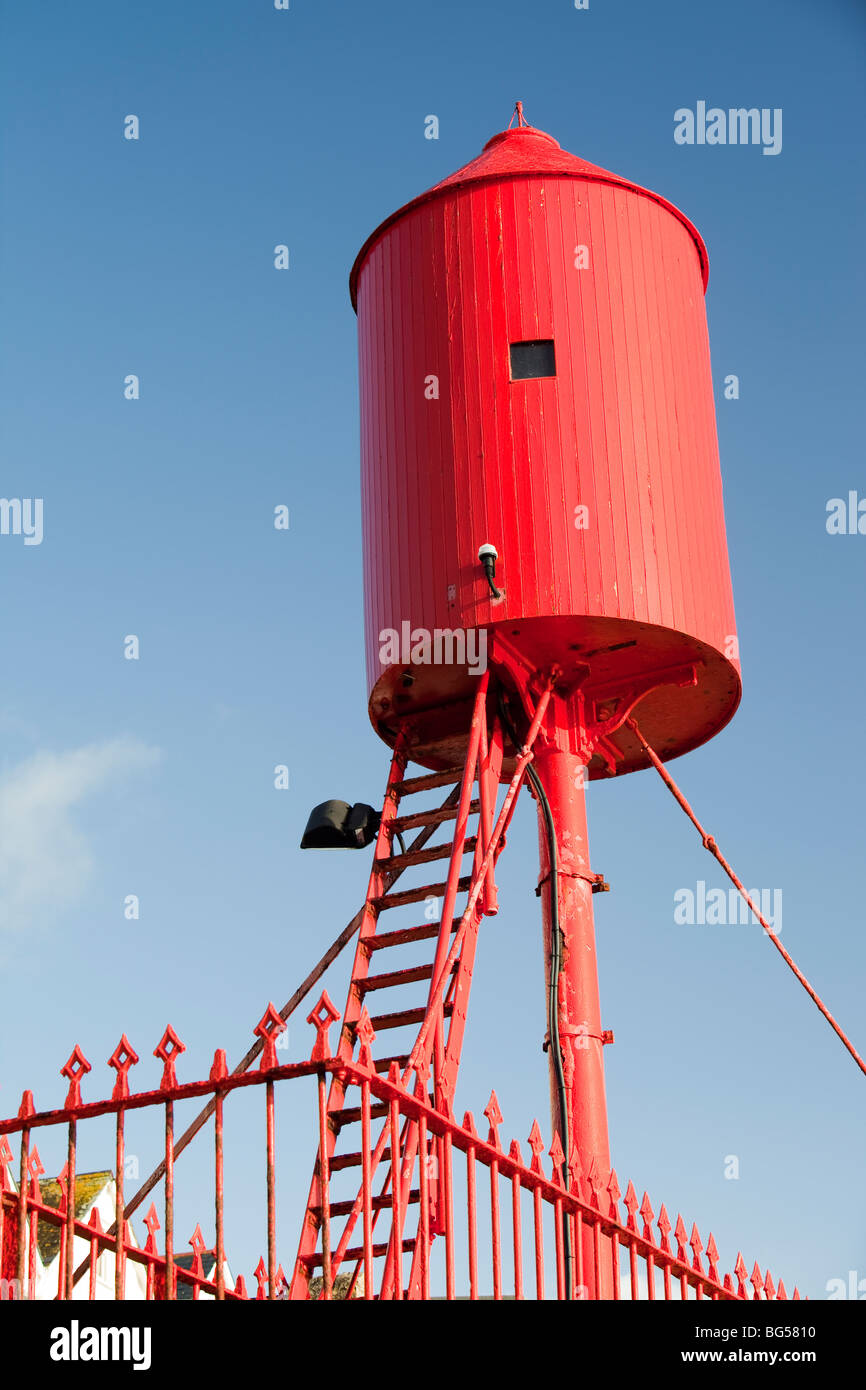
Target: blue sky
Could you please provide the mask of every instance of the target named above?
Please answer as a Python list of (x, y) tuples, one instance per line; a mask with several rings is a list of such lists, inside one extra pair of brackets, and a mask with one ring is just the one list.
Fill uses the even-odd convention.
[[(158, 1081), (152, 1050), (169, 1020), (188, 1045), (180, 1077), (203, 1074), (219, 1045), (237, 1060), (270, 997), (279, 1007), (364, 898), (367, 856), (303, 856), (297, 847), (309, 807), (326, 795), (380, 801), (389, 760), (367, 724), (363, 665), (355, 325), (346, 282), (355, 251), (383, 216), (474, 156), (522, 98), (528, 118), (574, 152), (664, 194), (696, 222), (710, 248), (708, 315), (745, 698), (731, 726), (671, 769), (743, 878), (784, 893), (783, 941), (864, 1050), (863, 587), (866, 537), (827, 535), (826, 501), (866, 487), (862, 450), (863, 8), (843, 1), (708, 5), (608, 0), (420, 6), (294, 0), (286, 13), (266, 1), (92, 2), (88, 6), (0, 4), (0, 214), (2, 496), (44, 498), (43, 544), (0, 536), (2, 671), (0, 678), (0, 1111), (14, 1112), (27, 1085), (41, 1109), (63, 1102), (60, 1068), (77, 1041), (95, 1066), (84, 1096), (100, 1097), (112, 1080), (103, 1064), (124, 1029), (142, 1056), (137, 1087)], [(588, 792), (592, 857), (614, 888), (596, 904), (604, 1024), (617, 1034), (606, 1055), (611, 1144), (618, 1175), (714, 1233), (727, 1264), (738, 1250), (818, 1298), (831, 1278), (865, 1277), (862, 1076), (757, 928), (679, 927), (672, 918), (676, 890), (723, 881), (656, 776), (646, 772)], [(500, 865), (502, 911), (482, 937), (458, 1104), (480, 1113), (495, 1085), (509, 1134), (524, 1140), (535, 1114), (549, 1133), (534, 809), (527, 797)], [(674, 110), (706, 104), (783, 108), (783, 150), (676, 145)], [(256, 1107), (238, 1096), (237, 1178), (229, 1197), (232, 1264), (248, 1276), (264, 1244), (264, 1209)], [(312, 1158), (312, 1139), (286, 1123), (280, 1179), (280, 1258), (291, 1261)], [(189, 1233), (199, 1219), (209, 1160), (189, 1154)], [(102, 1167), (112, 1152), (109, 1131), (81, 1159)], [(307, 1055), (307, 1025), (292, 1022), (290, 1056)], [(291, 270), (273, 270), (274, 244), (290, 246)], [(273, 506), (290, 507), (290, 531), (272, 529)], [(140, 116), (140, 140), (122, 139), (126, 114)], [(273, 789), (274, 765), (289, 765), (290, 790)], [(123, 638), (140, 637), (140, 661), (123, 660)], [(126, 374), (140, 376), (140, 400), (123, 399)], [(722, 398), (726, 374), (740, 376), (740, 399)], [(123, 901), (139, 894), (140, 920), (124, 920)], [(427, 114), (439, 115), (439, 140), (423, 138)], [(342, 1009), (346, 970), (328, 988)], [(727, 1156), (739, 1157), (739, 1179), (724, 1178)], [(142, 1128), (142, 1168), (153, 1153)]]

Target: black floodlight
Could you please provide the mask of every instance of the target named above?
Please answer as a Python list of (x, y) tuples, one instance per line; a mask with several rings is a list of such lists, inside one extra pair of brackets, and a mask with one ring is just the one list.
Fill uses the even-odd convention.
[(362, 848), (371, 843), (378, 833), (381, 816), (372, 806), (362, 803), (352, 805), (340, 800), (328, 800), (315, 807), (309, 817), (300, 845), (301, 849), (337, 849)]

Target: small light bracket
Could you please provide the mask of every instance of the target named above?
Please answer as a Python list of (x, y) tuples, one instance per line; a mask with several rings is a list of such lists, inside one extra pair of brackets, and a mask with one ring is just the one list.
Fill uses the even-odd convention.
[(493, 598), (498, 600), (504, 596), (497, 588), (494, 582), (498, 553), (495, 547), (489, 543), (483, 543), (479, 549), (478, 558), (482, 566)]

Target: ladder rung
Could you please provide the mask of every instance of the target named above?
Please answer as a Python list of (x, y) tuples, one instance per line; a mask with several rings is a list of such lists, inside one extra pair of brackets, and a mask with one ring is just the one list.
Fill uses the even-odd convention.
[(396, 1062), (401, 1075), (405, 1070), (408, 1065), (410, 1054), (404, 1054), (380, 1059), (374, 1061), (374, 1070), (378, 1073), (387, 1073), (392, 1062)]
[[(362, 1153), (360, 1151), (339, 1155), (335, 1155), (331, 1158), (329, 1166), (331, 1171), (360, 1166), (362, 1162)], [(390, 1159), (391, 1150), (388, 1146), (383, 1152), (381, 1156), (382, 1161)]]
[(406, 779), (396, 785), (394, 789), (398, 796), (402, 797), (415, 794), (422, 791), (461, 782), (464, 770), (462, 766), (443, 771)]
[[(398, 817), (389, 823), (389, 830), (394, 833), (426, 826), (434, 826), (456, 818), (458, 808), (456, 804)], [(469, 815), (480, 813), (480, 800), (473, 800), (470, 804)]]
[[(344, 1258), (347, 1261), (357, 1261), (364, 1258), (364, 1246), (347, 1248)], [(320, 1252), (309, 1256), (302, 1257), (303, 1263), (310, 1269), (320, 1266), (324, 1260)], [(389, 1242), (376, 1244), (371, 1247), (371, 1254), (375, 1259), (386, 1255), (389, 1248)], [(415, 1247), (415, 1239), (407, 1238), (401, 1242), (403, 1252), (407, 1253), (413, 1251)]]
[[(426, 1006), (371, 1017), (370, 1022), (377, 1033), (383, 1031), (404, 1026), (423, 1022), (427, 1011)], [(445, 1017), (450, 1017), (454, 1007), (450, 1004), (445, 1004), (443, 1011)]]
[[(429, 885), (424, 885), (408, 890), (384, 895), (370, 901), (377, 907), (379, 911), (383, 911), (420, 901), (428, 897), (443, 897), (446, 890), (446, 882)], [(458, 892), (465, 892), (469, 890), (472, 881), (471, 876), (465, 876), (458, 881)]]
[[(331, 1203), (330, 1213), (331, 1219), (350, 1215), (354, 1208), (355, 1202), (350, 1200)], [(392, 1205), (392, 1198), (390, 1194), (371, 1198), (370, 1206), (373, 1211), (390, 1209)], [(407, 1205), (416, 1204), (420, 1201), (420, 1189), (412, 1189), (408, 1195)], [(314, 1205), (309, 1209), (319, 1217), (322, 1209), (320, 1205)]]
[[(381, 934), (368, 938), (366, 942), (367, 948), (370, 952), (411, 943), (428, 939), (439, 936), (440, 922), (432, 922), (419, 926)], [(455, 916), (452, 921), (450, 933), (455, 934), (459, 926), (459, 918)]]
[[(363, 1259), (364, 1253), (364, 1246), (358, 1246), (347, 1249), (345, 1259), (349, 1261), (358, 1261)], [(373, 1244), (371, 1252), (374, 1258), (380, 1258), (386, 1255), (390, 1247), (388, 1242)], [(415, 1238), (404, 1238), (401, 1244), (402, 1253), (408, 1253), (414, 1251), (415, 1245)]]
[[(433, 972), (433, 963), (399, 971), (389, 972), (373, 976), (369, 976), (365, 979), (356, 981), (356, 987), (362, 995), (368, 992), (431, 979)], [(458, 967), (458, 960), (452, 964), (450, 973), (454, 974)]]
[[(332, 1126), (338, 1129), (346, 1125), (358, 1122), (362, 1119), (362, 1107), (347, 1107), (341, 1111), (335, 1112), (331, 1118)], [(388, 1114), (389, 1105), (385, 1102), (370, 1105), (370, 1120), (381, 1118)]]
[[(453, 850), (453, 844), (450, 842), (440, 845), (374, 860), (376, 868), (385, 871), (400, 872), (409, 867), (450, 858)], [(476, 836), (465, 837), (462, 851), (464, 855), (474, 851), (476, 843)]]
[(399, 985), (412, 983), (432, 978), (433, 963), (398, 971), (394, 971), (377, 975), (369, 976), (365, 979), (357, 981), (357, 988), (362, 994)]

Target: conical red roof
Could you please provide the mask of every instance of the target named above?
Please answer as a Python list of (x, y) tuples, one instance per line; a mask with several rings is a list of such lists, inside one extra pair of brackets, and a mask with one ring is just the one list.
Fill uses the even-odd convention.
[(507, 129), (495, 135), (488, 140), (479, 156), (429, 190), (425, 197), (451, 186), (484, 180), (549, 173), (571, 175), (586, 178), (599, 178), (626, 185), (626, 181), (562, 149), (558, 142), (549, 134), (531, 126), (520, 126)]
[(695, 241), (700, 258), (704, 287), (708, 278), (708, 257), (706, 247), (698, 231), (687, 217), (668, 200), (632, 182), (568, 152), (551, 135), (532, 126), (519, 125), (499, 132), (489, 139), (476, 158), (397, 210), (382, 222), (364, 243), (354, 263), (350, 276), (350, 289), (353, 306), (356, 305), (357, 280), (361, 265), (375, 242), (394, 222), (419, 206), (453, 189), (483, 182), (495, 182), (529, 176), (549, 175), (575, 178), (622, 187), (652, 199), (667, 209), (685, 225)]

